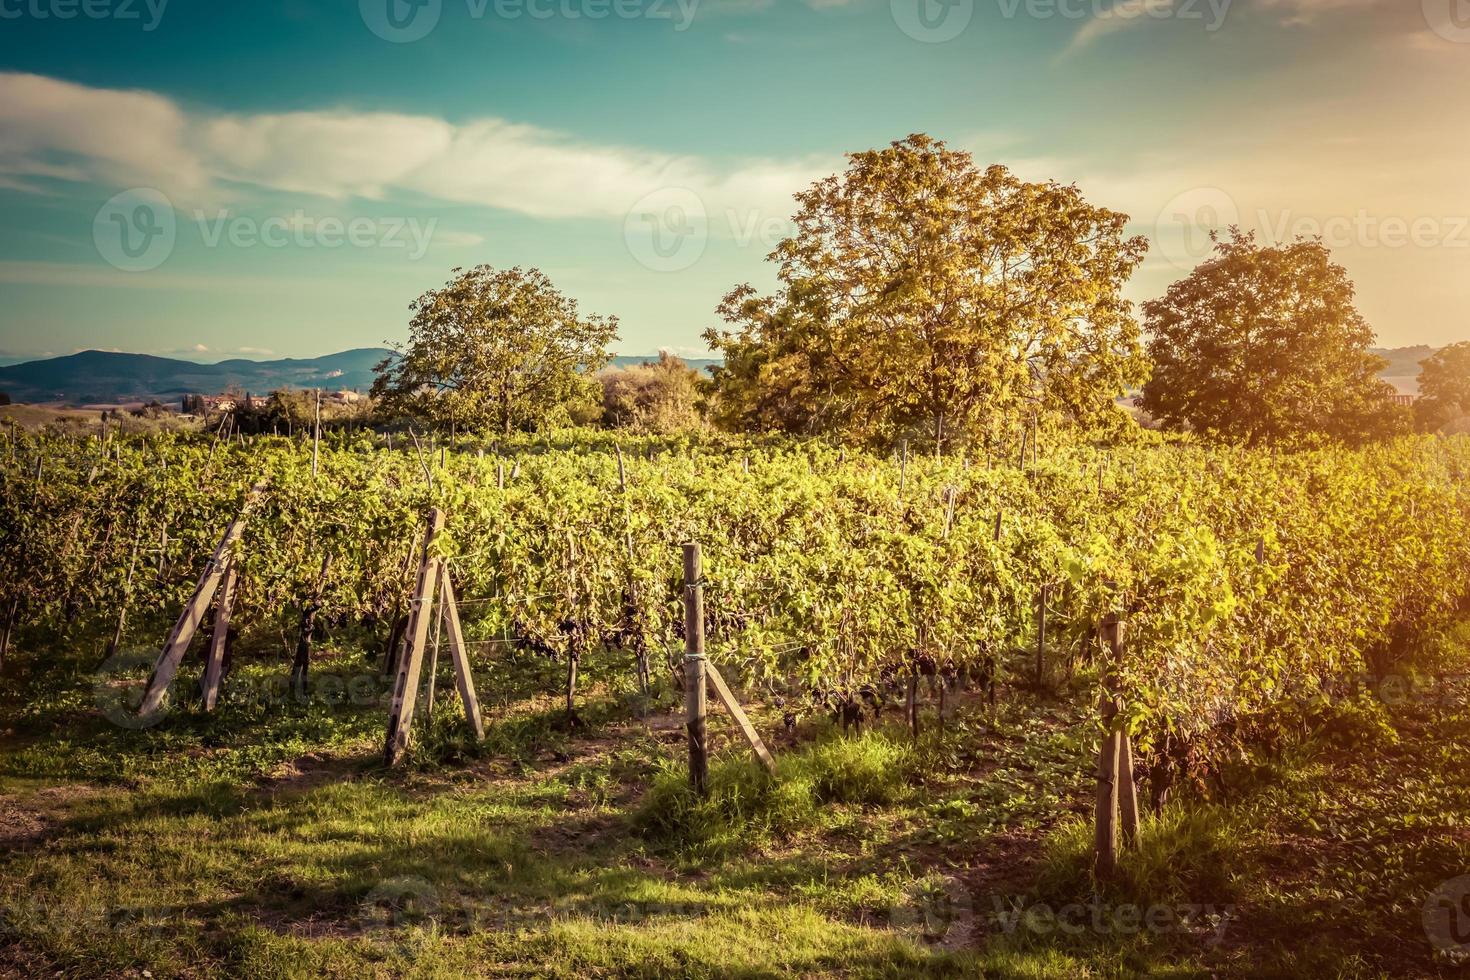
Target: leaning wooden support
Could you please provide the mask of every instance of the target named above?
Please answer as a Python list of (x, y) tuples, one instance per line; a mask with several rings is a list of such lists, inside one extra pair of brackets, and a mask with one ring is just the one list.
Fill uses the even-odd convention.
[(202, 691), (204, 711), (211, 712), (216, 708), (223, 673), (231, 615), (238, 579), (235, 563), (231, 560), (227, 565), (224, 580), (221, 586), (215, 614), (214, 632), (208, 657)]
[(463, 636), (456, 599), (447, 566), (441, 569), (441, 593), (451, 655), (453, 661), (458, 692), (469, 724), (477, 742), (484, 739), (483, 720), (472, 677), (468, 655)]
[(140, 706), (140, 714), (146, 718), (157, 711), (206, 612), (222, 581), (232, 551), (242, 535), (249, 513), (265, 486), (262, 481), (252, 489), (239, 516), (230, 524), (208, 564), (192, 596), (170, 634), (157, 661), (145, 695)]
[(430, 512), (428, 528), (425, 533), (421, 562), (407, 632), (407, 648), (398, 663), (385, 745), (385, 763), (391, 767), (398, 762), (409, 743), (423, 660), (433, 608), (433, 600), (437, 587), (440, 564), (433, 552), (434, 543), (444, 524), (444, 512), (435, 507)]
[(730, 714), (762, 765), (773, 774), (776, 768), (773, 758), (738, 701), (729, 688), (717, 668), (706, 660), (705, 669), (710, 686), (714, 691), (717, 697)]

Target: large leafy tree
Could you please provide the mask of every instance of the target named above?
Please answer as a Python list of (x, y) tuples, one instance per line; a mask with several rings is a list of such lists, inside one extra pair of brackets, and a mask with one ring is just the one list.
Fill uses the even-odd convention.
[(379, 363), (372, 393), (385, 413), (416, 417), (443, 428), (483, 429), (509, 433), (567, 420), (575, 409), (596, 404), (601, 389), (592, 375), (609, 361), (608, 345), (617, 338), (617, 318), (579, 315), (576, 302), (560, 293), (540, 270), (515, 268), (501, 271), (484, 265), (465, 271), (461, 270), (441, 288), (424, 293), (410, 307), (413, 313), (407, 345), (395, 345), (395, 355)]
[(999, 165), (980, 171), (969, 156), (925, 135), (913, 135), (884, 149), (852, 154), (847, 172), (824, 179), (796, 196), (795, 232), (773, 251), (780, 287), (775, 296), (761, 296), (747, 284), (726, 295), (719, 312), (734, 330), (708, 330), (706, 338), (726, 359), (716, 376), (715, 418), (728, 427), (833, 433), (876, 444), (909, 437), (942, 448), (1048, 411), (1081, 418), (1114, 417), (1113, 400), (1147, 376), (1141, 337), (1121, 288), (1147, 251), (1144, 239), (1124, 236), (1127, 216), (1088, 204), (1074, 186), (1024, 182)]
[(1368, 350), (1375, 334), (1354, 304), (1354, 285), (1319, 239), (1302, 239), (1270, 248), (1256, 243), (1254, 235), (1233, 227), (1228, 238), (1217, 237), (1213, 256), (1168, 289), (1164, 297), (1143, 304), (1154, 374), (1144, 389), (1140, 406), (1167, 425), (1190, 428), (1209, 437), (1257, 443), (1271, 441), (1311, 441), (1327, 437), (1354, 440), (1384, 434), (1403, 422), (1389, 398), (1393, 388), (1377, 377), (1386, 362)]
[(1460, 342), (1441, 349), (1420, 363), (1421, 367), (1419, 378), (1420, 397), (1414, 407), (1419, 424), (1424, 428), (1432, 430), (1447, 428), (1470, 413), (1470, 342)]

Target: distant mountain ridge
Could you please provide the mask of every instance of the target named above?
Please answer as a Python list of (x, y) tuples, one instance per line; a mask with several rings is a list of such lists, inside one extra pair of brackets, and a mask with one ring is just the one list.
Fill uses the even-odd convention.
[[(175, 404), (183, 394), (217, 394), (232, 388), (260, 395), (283, 387), (368, 390), (374, 380), (373, 368), (392, 352), (383, 348), (360, 348), (314, 358), (255, 361), (234, 358), (209, 365), (151, 355), (90, 350), (71, 355), (0, 367), (0, 389), (17, 402), (76, 406), (127, 403), (154, 400)], [(656, 359), (657, 355), (614, 357), (613, 365), (628, 366)], [(702, 371), (720, 361), (692, 359), (690, 365)]]

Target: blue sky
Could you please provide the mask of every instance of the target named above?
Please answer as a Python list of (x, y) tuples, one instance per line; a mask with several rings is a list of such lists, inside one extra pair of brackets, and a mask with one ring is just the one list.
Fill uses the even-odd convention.
[(538, 265), (587, 310), (621, 317), (623, 353), (698, 352), (720, 296), (737, 282), (772, 283), (766, 254), (784, 230), (792, 192), (843, 167), (843, 154), (925, 131), (1029, 178), (1076, 182), (1092, 201), (1126, 212), (1156, 245), (1128, 291), (1137, 300), (1156, 295), (1203, 257), (1207, 227), (1236, 221), (1273, 239), (1320, 232), (1359, 284), (1360, 304), (1386, 345), (1470, 339), (1470, 182), (1463, 178), (1470, 158), (1470, 4), (1463, 0), (838, 0), (266, 0), (0, 0), (0, 357), (43, 356), (94, 347), (198, 357), (307, 356), (404, 337), (410, 300), (467, 264)]

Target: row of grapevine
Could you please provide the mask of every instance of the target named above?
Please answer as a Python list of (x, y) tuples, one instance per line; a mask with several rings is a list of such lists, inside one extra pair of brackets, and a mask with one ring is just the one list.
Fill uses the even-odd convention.
[[(31, 435), (11, 447), (0, 474), (0, 608), (36, 628), (107, 626), (125, 606), (136, 623), (175, 612), (250, 485), (263, 478), (269, 486), (240, 546), (241, 585), (234, 620), (246, 633), (281, 633), (320, 584), (322, 617), (386, 630), (405, 602), (422, 518), (431, 505), (449, 514), (439, 550), (448, 559), (475, 638), (505, 637), (558, 657), (581, 657), (613, 642), (671, 656), (681, 632), (679, 546), (694, 539), (704, 547), (711, 655), (725, 673), (772, 693), (792, 690), (852, 713), (884, 696), (893, 679), (913, 672), (989, 674), (1031, 636), (1037, 594), (1047, 585), (1056, 605), (1048, 637), (1063, 651), (1085, 651), (1101, 614), (1119, 609), (1127, 620), (1126, 658), (1115, 666), (1128, 718), (1145, 750), (1164, 736), (1184, 744), (1247, 718), (1292, 693), (1314, 689), (1404, 655), (1457, 612), (1470, 559), (1470, 439), (1418, 438), (1362, 449), (1287, 454), (1180, 444), (1112, 447), (1058, 444), (1038, 460), (886, 458), (806, 442), (743, 447), (631, 440), (617, 453), (604, 443), (519, 448), (512, 459), (475, 452), (386, 451), (368, 437), (323, 448), (315, 477), (310, 449), (287, 439), (258, 438), (244, 445), (173, 437), (72, 443)], [(325, 553), (333, 557), (327, 580), (319, 582)]]

